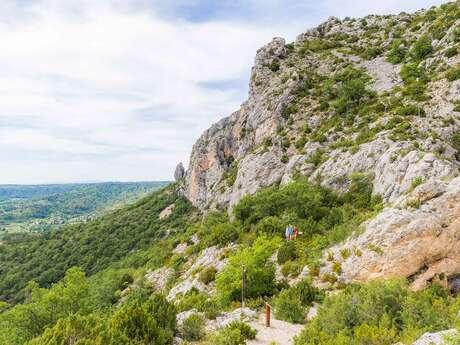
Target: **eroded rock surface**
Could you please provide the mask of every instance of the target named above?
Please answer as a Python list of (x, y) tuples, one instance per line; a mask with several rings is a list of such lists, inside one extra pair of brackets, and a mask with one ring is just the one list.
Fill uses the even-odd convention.
[[(371, 80), (367, 88), (380, 96), (392, 92), (396, 97), (401, 95), (397, 88), (404, 86), (400, 74), (402, 65), (388, 62), (384, 54), (368, 59), (343, 52), (346, 46), (318, 54), (313, 50), (304, 54), (299, 53), (307, 43), (318, 39), (333, 40), (344, 34), (357, 37), (356, 45), (389, 49), (392, 42), (391, 35), (385, 40), (365, 39), (366, 29), (357, 21), (331, 18), (324, 23), (300, 35), (294, 43), (288, 45), (283, 38), (276, 38), (257, 51), (252, 71), (248, 98), (239, 109), (206, 130), (194, 145), (185, 179), (184, 193), (194, 205), (204, 209), (232, 206), (245, 195), (254, 193), (264, 186), (291, 181), (295, 174), (307, 176), (312, 180), (341, 190), (349, 186), (349, 176), (355, 172), (373, 174), (374, 193), (381, 194), (386, 202), (392, 203), (407, 192), (415, 178), (430, 179), (448, 179), (458, 175), (460, 164), (456, 150), (452, 144), (452, 136), (460, 130), (459, 113), (453, 110), (460, 97), (460, 85), (458, 81), (449, 81), (443, 77), (442, 70), (459, 63), (460, 55), (448, 58), (444, 54), (445, 49), (454, 45), (452, 28), (441, 41), (433, 42), (434, 53), (422, 63), (440, 76), (427, 84), (427, 101), (415, 102), (406, 96), (407, 103), (420, 106), (423, 116), (410, 116), (400, 119), (406, 127), (395, 134), (395, 129), (384, 129), (387, 124), (394, 120), (395, 110), (386, 110), (389, 106), (388, 99), (382, 100), (383, 114), (359, 130), (357, 122), (346, 129), (339, 126), (330, 128), (325, 125), (335, 117), (331, 107), (321, 110), (321, 98), (315, 97), (315, 90), (298, 94), (315, 73), (325, 78), (350, 65), (366, 71)], [(381, 28), (392, 27), (391, 21), (403, 22), (412, 18), (408, 13), (396, 17), (366, 16), (367, 27)], [(337, 148), (337, 142), (353, 143), (363, 131), (381, 128), (361, 143)], [(421, 28), (419, 32), (406, 32), (405, 37), (415, 40), (427, 30)], [(323, 157), (312, 164), (319, 151)]]
[[(460, 176), (444, 186), (440, 186), (441, 182), (428, 184), (428, 186), (421, 185), (414, 190), (413, 195), (408, 195), (406, 200), (415, 200), (414, 196), (421, 196), (415, 209), (409, 205), (408, 208), (387, 208), (366, 224), (364, 231), (361, 235), (331, 249), (334, 256), (334, 260), (341, 263), (342, 273), (339, 278), (344, 281), (367, 281), (378, 278), (401, 277), (409, 277), (413, 280), (412, 287), (419, 290), (431, 281), (444, 280), (447, 285), (460, 274)], [(345, 261), (341, 258), (344, 251), (352, 254)], [(320, 273), (331, 272), (331, 262)]]

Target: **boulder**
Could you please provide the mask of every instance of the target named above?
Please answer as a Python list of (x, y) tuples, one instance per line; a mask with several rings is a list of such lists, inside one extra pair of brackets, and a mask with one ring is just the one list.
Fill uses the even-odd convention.
[(181, 161), (176, 167), (175, 169), (174, 176), (175, 181), (179, 181), (182, 180), (185, 175), (185, 170), (183, 165)]

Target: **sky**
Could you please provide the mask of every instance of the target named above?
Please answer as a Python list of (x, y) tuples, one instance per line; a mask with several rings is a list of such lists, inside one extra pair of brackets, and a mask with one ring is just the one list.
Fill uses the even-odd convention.
[(339, 18), (414, 11), (444, 2), (433, 0), (393, 0), (379, 1), (357, 0), (307, 0), (301, 1), (279, 0), (63, 0), (0, 0), (0, 184), (22, 184), (109, 181), (171, 180), (176, 164), (181, 161), (187, 165), (192, 146), (201, 133), (213, 123), (235, 111), (247, 97), (249, 76), (256, 50), (274, 37), (283, 37), (291, 42), (300, 33), (335, 15)]

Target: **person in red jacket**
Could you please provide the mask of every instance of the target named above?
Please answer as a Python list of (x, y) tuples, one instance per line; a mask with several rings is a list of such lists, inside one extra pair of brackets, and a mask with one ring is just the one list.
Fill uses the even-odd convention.
[(293, 236), (294, 234), (294, 239), (298, 238), (297, 237), (298, 232), (297, 227), (294, 227), (294, 231)]

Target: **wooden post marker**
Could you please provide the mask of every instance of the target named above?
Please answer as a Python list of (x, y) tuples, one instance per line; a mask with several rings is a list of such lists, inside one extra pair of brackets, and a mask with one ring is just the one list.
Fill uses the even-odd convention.
[(265, 325), (266, 327), (270, 327), (270, 320), (271, 308), (269, 304), (267, 302), (266, 305)]

